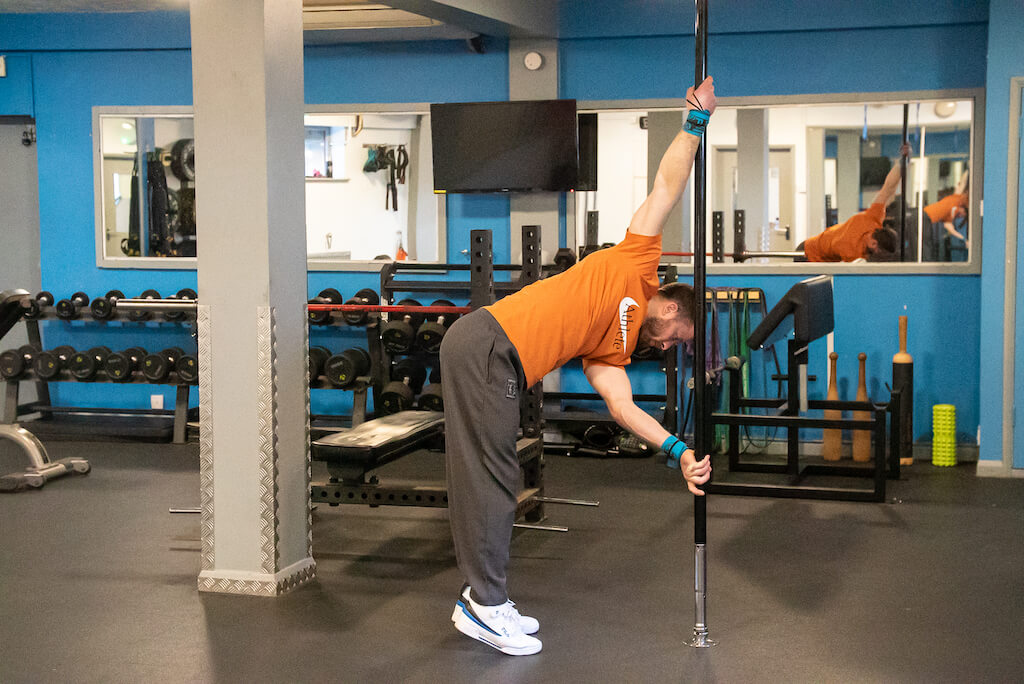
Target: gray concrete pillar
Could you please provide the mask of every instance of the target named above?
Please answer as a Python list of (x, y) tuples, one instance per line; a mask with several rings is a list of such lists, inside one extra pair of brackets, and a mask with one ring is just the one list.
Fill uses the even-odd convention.
[[(509, 43), (509, 100), (558, 99), (557, 40), (514, 40)], [(522, 225), (541, 225), (542, 257), (545, 263), (551, 263), (559, 245), (559, 193), (513, 193), (510, 200), (511, 238), (511, 262), (520, 264), (522, 256)], [(540, 65), (536, 68), (527, 68), (526, 57), (530, 52), (541, 55)], [(536, 62), (531, 62), (530, 67), (536, 66)]]
[[(825, 195), (825, 142), (824, 129), (817, 127), (807, 127), (806, 132), (807, 226), (797, 225), (793, 238), (793, 244), (796, 245), (810, 237), (821, 233), (828, 227), (825, 223), (825, 210), (826, 206)], [(836, 199), (834, 196), (832, 201), (835, 206)]]
[(201, 591), (274, 596), (289, 590), (315, 577), (310, 531), (307, 356), (305, 227), (304, 221), (302, 13), (300, 0), (190, 0), (197, 192), (200, 385), (200, 442), (202, 561), (198, 584)]
[[(685, 121), (685, 111), (655, 111), (647, 113), (648, 153), (647, 178), (648, 194), (652, 189), (663, 155), (682, 128)], [(662, 237), (662, 251), (690, 251), (690, 194), (691, 184), (688, 183), (679, 202), (667, 218)], [(665, 257), (661, 260), (668, 263), (680, 262), (680, 257)]]
[(843, 131), (837, 133), (837, 174), (836, 185), (838, 221), (843, 222), (850, 218), (860, 210), (861, 195), (860, 190), (860, 133), (856, 131)]
[(737, 114), (737, 193), (736, 208), (745, 210), (746, 247), (754, 251), (762, 249), (762, 232), (768, 229), (768, 203), (769, 189), (768, 166), (769, 157), (768, 122), (768, 111), (763, 109), (738, 109)]

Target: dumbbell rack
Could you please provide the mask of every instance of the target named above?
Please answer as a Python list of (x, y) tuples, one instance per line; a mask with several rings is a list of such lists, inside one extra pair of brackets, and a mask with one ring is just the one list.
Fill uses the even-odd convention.
[[(154, 438), (163, 436), (166, 432), (166, 418), (172, 417), (172, 442), (178, 444), (186, 443), (189, 414), (189, 404), (191, 385), (180, 380), (173, 369), (163, 383), (153, 383), (135, 376), (130, 380), (114, 381), (102, 369), (98, 369), (94, 378), (87, 381), (74, 380), (66, 370), (61, 370), (59, 375), (51, 379), (40, 378), (33, 370), (27, 369), (21, 378), (6, 381), (6, 400), (4, 416), (0, 424), (15, 425), (18, 417), (38, 413), (50, 417), (28, 422), (33, 431), (42, 434), (66, 434), (72, 429), (76, 434), (109, 435), (110, 430), (85, 427), (89, 423), (75, 424), (74, 428), (62, 421), (60, 429), (50, 428), (50, 419), (56, 415), (100, 416), (127, 419), (118, 421), (115, 434), (122, 435), (128, 433), (135, 437)], [(49, 382), (73, 381), (83, 383), (169, 385), (176, 386), (175, 408), (171, 411), (155, 409), (113, 409), (52, 406), (49, 389)], [(47, 308), (25, 322), (30, 345), (39, 350), (43, 349), (39, 320), (59, 320), (52, 308)], [(19, 405), (20, 384), (27, 381), (37, 383), (37, 401)], [(195, 322), (194, 305), (191, 310), (185, 309), (183, 320), (166, 322), (175, 324)], [(126, 315), (116, 312), (116, 306), (114, 315), (106, 321), (95, 321), (89, 317), (80, 320), (102, 323), (126, 319)], [(149, 425), (138, 423), (148, 419)]]
[[(385, 265), (381, 272), (381, 296), (384, 304), (394, 304), (396, 293), (420, 292), (469, 294), (469, 307), (478, 308), (494, 302), (496, 290), (508, 294), (540, 278), (542, 268), (540, 262), (540, 231), (538, 226), (523, 226), (523, 266), (501, 267), (497, 270), (520, 270), (519, 280), (495, 284), (491, 230), (471, 230), (470, 265), (424, 264), (392, 262)], [(544, 506), (542, 416), (542, 391), (539, 383), (523, 394), (521, 405), (521, 421), (523, 437), (516, 442), (523, 480), (516, 517), (525, 519), (528, 525), (535, 525), (545, 518)], [(323, 483), (311, 483), (312, 500), (330, 503), (349, 502), (348, 492), (364, 494), (363, 488), (373, 487), (373, 501), (402, 502), (404, 490), (393, 490), (378, 482), (359, 484), (332, 481)], [(393, 360), (383, 343), (379, 315), (374, 315), (367, 326), (368, 346), (371, 362), (369, 385), (374, 391), (375, 406), (379, 405), (380, 392), (389, 379)], [(470, 279), (457, 281), (401, 278), (410, 274), (443, 273), (449, 271), (470, 271)], [(436, 504), (423, 504), (417, 496), (413, 505), (447, 505), (443, 490), (437, 490)], [(424, 353), (413, 351), (402, 356), (416, 356)], [(360, 495), (352, 498), (359, 502), (366, 498)], [(357, 396), (354, 414), (359, 413)], [(362, 398), (365, 413), (365, 393)]]

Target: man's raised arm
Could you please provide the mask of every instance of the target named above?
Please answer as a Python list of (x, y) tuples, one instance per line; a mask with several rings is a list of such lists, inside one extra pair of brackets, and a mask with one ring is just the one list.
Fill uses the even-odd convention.
[[(893, 165), (886, 177), (883, 186), (876, 194), (872, 201), (872, 204), (879, 203), (886, 207), (894, 197), (899, 186), (902, 175), (902, 160), (898, 159)], [(908, 157), (910, 153), (911, 149), (909, 145), (905, 143), (901, 146), (900, 153), (901, 157)]]
[(676, 136), (666, 151), (661, 161), (650, 193), (633, 217), (628, 230), (632, 233), (651, 236), (661, 234), (667, 217), (681, 197), (689, 177), (697, 149), (702, 139), (703, 128), (698, 111), (710, 115), (716, 107), (713, 79), (709, 76), (699, 87), (687, 89), (687, 118), (695, 117), (699, 120), (686, 126)]

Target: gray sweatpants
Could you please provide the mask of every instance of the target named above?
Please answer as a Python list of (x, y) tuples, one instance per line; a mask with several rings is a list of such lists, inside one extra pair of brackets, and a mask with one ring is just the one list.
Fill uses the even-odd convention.
[(524, 388), (525, 378), (517, 352), (494, 317), (483, 308), (463, 317), (451, 326), (444, 336), (440, 352), (445, 421), (445, 436), (449, 513), (458, 566), (473, 590), (474, 599), (484, 605), (502, 604), (507, 600), (506, 577), (511, 537), (520, 484), (520, 472), (516, 444), (520, 420), (519, 397)]

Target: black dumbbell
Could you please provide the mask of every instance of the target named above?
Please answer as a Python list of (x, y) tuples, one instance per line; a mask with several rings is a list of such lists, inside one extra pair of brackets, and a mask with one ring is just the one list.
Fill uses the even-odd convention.
[[(133, 309), (128, 311), (128, 318), (133, 321), (139, 322), (148, 320), (152, 318), (152, 312), (148, 310)], [(153, 289), (147, 289), (140, 294), (138, 299), (160, 299), (161, 297), (159, 292)]]
[[(376, 291), (371, 288), (365, 288), (360, 290), (351, 298), (344, 303), (348, 305), (378, 305), (381, 301)], [(369, 321), (370, 313), (366, 311), (344, 311), (343, 318), (348, 325), (359, 326), (365, 325)]]
[[(319, 292), (317, 296), (308, 301), (309, 304), (341, 304), (343, 301), (343, 297), (337, 289), (331, 288), (327, 288)], [(309, 322), (313, 324), (320, 325), (330, 324), (331, 320), (331, 311), (308, 311)]]
[(29, 306), (22, 315), (27, 319), (38, 319), (45, 309), (53, 305), (54, 301), (54, 296), (49, 291), (41, 291), (33, 298), (28, 301)]
[[(429, 318), (420, 325), (416, 333), (416, 343), (418, 347), (429, 353), (438, 353), (443, 337), (450, 325), (459, 318), (458, 314), (428, 314)], [(431, 306), (455, 306), (451, 301), (440, 299), (432, 302)]]
[(559, 248), (556, 253), (553, 260), (554, 264), (559, 271), (565, 271), (577, 262), (576, 256), (570, 248)]
[(57, 318), (64, 320), (72, 320), (78, 318), (80, 309), (89, 306), (90, 300), (88, 296), (83, 292), (76, 292), (68, 299), (63, 299), (57, 302), (55, 309)]
[[(390, 313), (388, 322), (383, 326), (381, 334), (384, 346), (389, 353), (405, 353), (409, 351), (415, 338), (415, 331), (422, 323), (424, 314), (414, 313)], [(400, 306), (422, 306), (416, 299), (405, 299), (396, 303)]]
[(126, 296), (119, 290), (110, 290), (102, 297), (94, 299), (90, 304), (90, 310), (92, 317), (96, 320), (108, 320), (114, 318), (116, 302)]
[(41, 351), (35, 354), (33, 361), (33, 368), (38, 376), (43, 379), (48, 380), (58, 376), (62, 369), (65, 368), (70, 358), (75, 352), (74, 348), (66, 345), (62, 345), (50, 351)]
[(330, 351), (324, 347), (320, 346), (313, 346), (309, 348), (309, 380), (312, 385), (324, 371), (325, 362), (331, 357)]
[(0, 378), (7, 380), (12, 380), (20, 378), (26, 371), (32, 367), (32, 362), (37, 351), (32, 345), (24, 345), (15, 350), (8, 350), (0, 354)]
[(178, 376), (179, 384), (186, 384), (193, 385), (198, 384), (199, 376), (199, 364), (197, 355), (190, 354), (186, 354), (177, 359), (174, 365), (174, 369)]
[(443, 399), (442, 388), (439, 370), (436, 368), (431, 371), (429, 379), (430, 383), (425, 386), (417, 401), (418, 407), (425, 410), (436, 411), (440, 412), (443, 411)]
[(353, 384), (358, 377), (367, 375), (370, 370), (371, 360), (367, 351), (360, 348), (350, 348), (337, 355), (332, 356), (324, 362), (323, 372), (330, 383), (337, 387), (345, 388)]
[(103, 368), (109, 378), (115, 382), (126, 382), (131, 381), (133, 374), (139, 370), (142, 360), (146, 356), (146, 351), (139, 347), (132, 347), (123, 351), (109, 354), (103, 362)]
[[(196, 301), (198, 297), (196, 292), (190, 288), (183, 288), (174, 295), (169, 298), (177, 300)], [(179, 321), (185, 318), (186, 311), (178, 310), (172, 311), (165, 311), (162, 316), (169, 321)]]
[(157, 353), (147, 355), (142, 359), (141, 370), (145, 378), (152, 383), (160, 383), (164, 381), (175, 367), (178, 360), (185, 355), (183, 350), (178, 347), (171, 347), (163, 350)]
[(96, 346), (84, 352), (79, 351), (71, 355), (67, 363), (67, 366), (73, 377), (80, 381), (89, 381), (93, 379), (99, 369), (103, 367), (104, 362), (111, 352), (110, 349), (104, 346)]
[(422, 364), (413, 359), (406, 358), (395, 365), (392, 371), (392, 381), (385, 385), (380, 395), (381, 401), (380, 413), (385, 414), (393, 414), (411, 408), (414, 402), (415, 395), (422, 389), (426, 376), (426, 369)]

